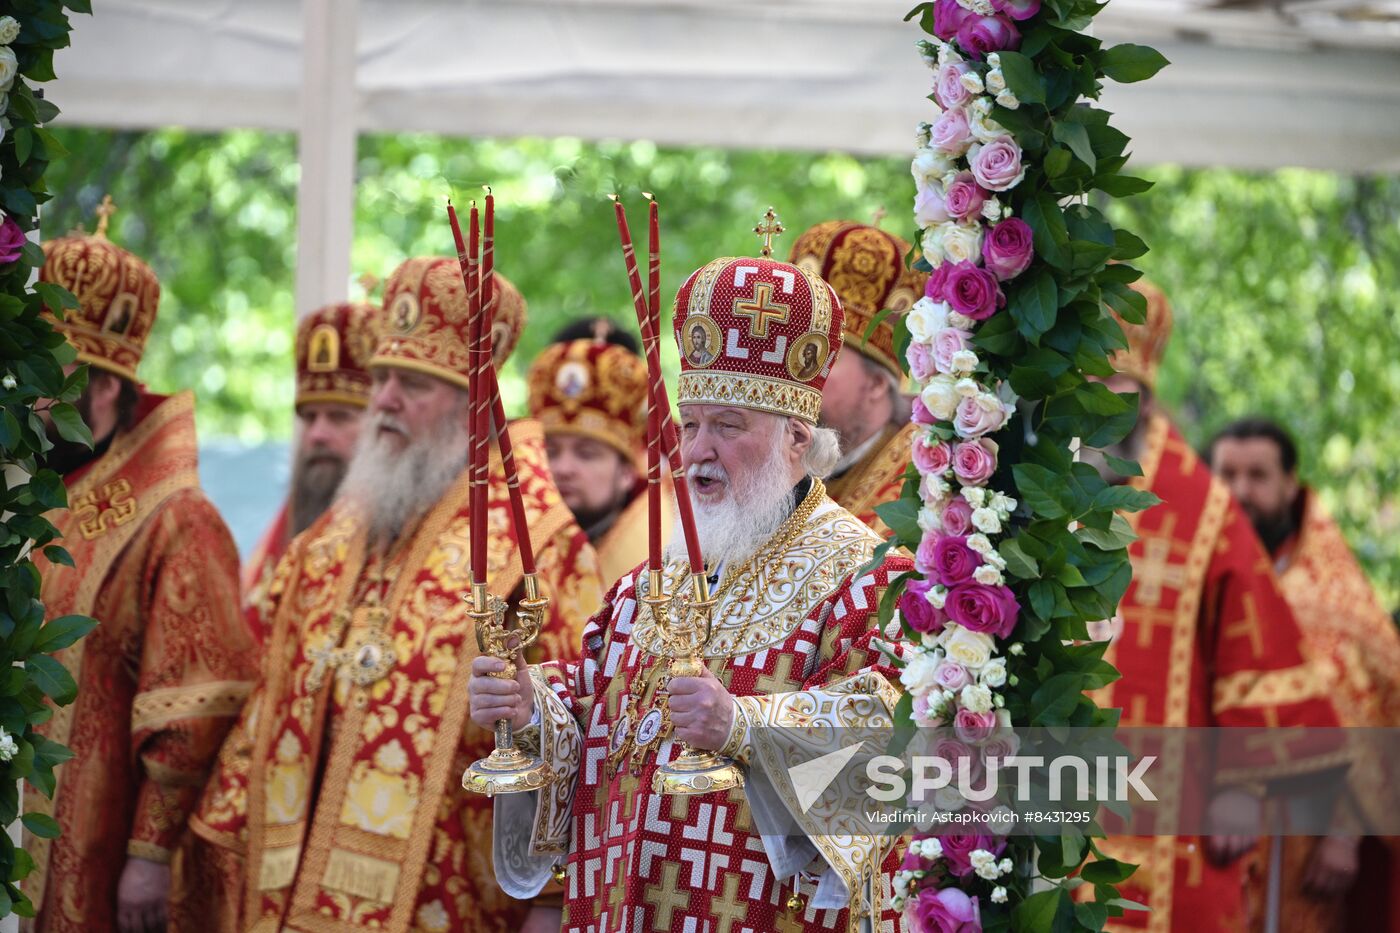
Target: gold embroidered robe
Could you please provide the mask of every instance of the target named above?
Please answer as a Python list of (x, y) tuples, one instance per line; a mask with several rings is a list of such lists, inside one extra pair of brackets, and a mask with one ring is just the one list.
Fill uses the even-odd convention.
[[(647, 752), (610, 775), (605, 765), (622, 721), (643, 736), (660, 670), (666, 666), (656, 624), (638, 594), (643, 567), (621, 578), (584, 632), (582, 660), (532, 667), (540, 725), (528, 730), (561, 780), (542, 792), (497, 797), (496, 867), (503, 886), (516, 897), (530, 896), (548, 881), (555, 864), (566, 865), (564, 933), (628, 930), (847, 930), (850, 901), (881, 914), (880, 930), (893, 930), (897, 915), (880, 897), (897, 862), (888, 845), (822, 803), (803, 811), (786, 767), (807, 749), (793, 747), (794, 736), (826, 735), (826, 727), (859, 731), (890, 726), (898, 693), (895, 674), (875, 647), (879, 596), (892, 578), (912, 566), (905, 558), (889, 557), (880, 567), (856, 577), (881, 539), (825, 496), (806, 521), (777, 532), (789, 542), (775, 555), (720, 587), (712, 635), (704, 654), (710, 668), (738, 700), (742, 718), (737, 758), (748, 762), (746, 788), (685, 797), (660, 797), (651, 790), (654, 769), (679, 753), (665, 728)], [(784, 850), (776, 866), (765, 853), (750, 794), (794, 816), (811, 846)], [(682, 565), (667, 565), (667, 593), (686, 586)], [(805, 875), (798, 909), (786, 906), (800, 873)], [(637, 688), (642, 706), (622, 702)], [(831, 896), (820, 900), (815, 891), (822, 883)]]
[[(648, 533), (648, 502), (645, 479), (639, 485), (640, 491), (633, 496), (611, 527), (594, 543), (602, 569), (602, 578), (608, 586), (636, 566), (648, 559), (649, 538)], [(663, 549), (669, 541), (674, 512), (669, 504), (674, 501), (669, 474), (663, 473), (662, 543)]]
[(56, 769), (57, 788), (53, 802), (27, 787), (25, 811), (54, 814), (64, 833), (53, 841), (26, 836), (25, 845), (37, 864), (23, 888), (39, 908), (35, 929), (43, 931), (115, 931), (117, 882), (129, 854), (159, 862), (170, 860), (224, 737), (249, 690), (256, 666), (253, 645), (238, 611), (238, 559), (234, 543), (220, 516), (199, 488), (192, 394), (141, 396), (134, 426), (118, 434), (101, 457), (65, 478), (70, 508), (52, 518), (77, 567), (49, 565), (39, 557), (47, 615), (85, 614), (99, 620), (97, 629), (58, 655), (79, 686), (76, 702), (60, 709), (40, 731), (73, 750), (74, 758)]
[(900, 497), (907, 468), (912, 461), (912, 443), (917, 426), (910, 422), (902, 427), (893, 425), (887, 426), (882, 433), (881, 438), (863, 458), (838, 477), (829, 480), (828, 491), (833, 500), (853, 514), (883, 539), (891, 532), (875, 512), (875, 506), (896, 500)]
[(249, 628), (260, 644), (267, 642), (269, 623), (267, 602), (275, 569), (289, 543), (289, 503), (284, 502), (245, 563), (241, 579), (243, 612)]
[[(518, 927), (529, 904), (507, 898), (495, 884), (489, 859), (490, 801), (460, 788), (462, 771), (493, 748), (493, 736), (469, 722), (466, 683), (478, 649), (464, 600), (470, 581), (467, 472), (385, 559), (369, 554), (356, 516), (338, 503), (292, 543), (275, 576), (269, 601), (274, 610), (268, 665), (191, 823), (194, 834), (176, 897), (174, 929), (240, 931), (464, 930), (508, 932)], [(596, 556), (548, 477), (541, 433), (535, 422), (516, 422), (511, 430), (542, 589), (551, 599), (545, 630), (531, 654), (538, 659), (575, 654), (583, 622), (602, 603)], [(503, 468), (493, 451), (488, 495), (489, 589), (504, 599), (515, 593), (522, 577)], [(350, 666), (326, 669), (320, 660), (342, 613), (352, 609), (340, 643), (353, 649), (376, 626), (366, 605), (382, 589), (383, 628), (396, 660), (383, 677), (366, 687), (349, 682)]]

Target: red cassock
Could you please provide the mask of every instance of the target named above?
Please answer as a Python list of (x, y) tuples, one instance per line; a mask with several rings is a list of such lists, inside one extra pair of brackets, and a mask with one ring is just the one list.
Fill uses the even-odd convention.
[[(1158, 494), (1163, 503), (1135, 516), (1137, 539), (1130, 547), (1134, 578), (1121, 605), (1106, 658), (1122, 672), (1122, 679), (1094, 694), (1100, 706), (1121, 707), (1123, 727), (1237, 727), (1281, 729), (1277, 739), (1254, 735), (1223, 752), (1221, 779), (1257, 787), (1280, 777), (1345, 766), (1344, 754), (1335, 746), (1283, 728), (1338, 726), (1325, 672), (1302, 656), (1299, 628), (1278, 586), (1267, 555), (1243, 511), (1164, 417), (1156, 414), (1149, 422), (1141, 476), (1133, 484)], [(1122, 887), (1123, 897), (1149, 905), (1151, 912), (1131, 911), (1111, 928), (1162, 931), (1243, 930), (1243, 859), (1222, 867), (1207, 861), (1200, 837), (1159, 835), (1148, 837), (1113, 837), (1107, 849), (1113, 856), (1141, 866)], [(1180, 757), (1163, 756), (1161, 782), (1168, 787), (1180, 784)]]
[[(907, 560), (891, 557), (873, 571), (862, 572), (880, 539), (827, 497), (819, 484), (775, 537), (776, 547), (734, 574), (725, 572), (704, 657), (710, 669), (738, 700), (740, 719), (724, 752), (747, 764), (746, 787), (694, 796), (661, 796), (651, 789), (655, 769), (678, 754), (657, 689), (668, 667), (657, 624), (637, 591), (645, 582), (644, 567), (623, 575), (583, 633), (582, 661), (532, 667), (540, 724), (525, 731), (561, 779), (543, 792), (497, 797), (496, 876), (513, 896), (528, 897), (546, 883), (556, 865), (566, 870), (563, 931), (846, 930), (854, 914), (848, 903), (880, 914), (880, 929), (894, 930), (898, 915), (881, 897), (896, 863), (887, 841), (844, 823), (849, 814), (797, 807), (787, 769), (797, 751), (787, 744), (798, 732), (823, 732), (822, 725), (857, 731), (889, 727), (897, 695), (894, 672), (875, 646), (879, 597), (891, 578), (910, 568)], [(792, 814), (810, 842), (777, 852), (766, 850), (757, 795)], [(681, 592), (689, 578), (684, 561), (666, 566), (666, 593)], [(800, 906), (788, 906), (796, 890)]]

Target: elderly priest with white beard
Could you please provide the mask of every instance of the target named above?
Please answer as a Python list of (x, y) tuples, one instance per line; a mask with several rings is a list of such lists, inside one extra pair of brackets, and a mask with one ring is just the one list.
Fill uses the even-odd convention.
[[(877, 648), (877, 609), (883, 589), (910, 564), (894, 556), (867, 570), (880, 538), (828, 497), (822, 479), (836, 463), (838, 442), (831, 431), (816, 426), (823, 386), (842, 344), (842, 307), (829, 285), (814, 274), (770, 258), (715, 259), (689, 277), (675, 298), (674, 325), (678, 343), (703, 330), (705, 349), (698, 357), (684, 353), (679, 384), (680, 447), (715, 605), (701, 677), (668, 676), (666, 596), (648, 604), (645, 565), (621, 577), (583, 633), (581, 661), (531, 665), (513, 679), (497, 678), (502, 661), (478, 657), (469, 686), (473, 720), (484, 726), (508, 718), (551, 767), (558, 780), (542, 791), (498, 797), (494, 852), (498, 880), (513, 897), (531, 897), (554, 876), (564, 883), (562, 930), (848, 930), (875, 914), (878, 929), (892, 929), (897, 917), (883, 896), (894, 861), (888, 844), (821, 804), (802, 810), (786, 769), (794, 760), (795, 725), (866, 730), (888, 726), (898, 697), (895, 673)], [(729, 789), (667, 797), (654, 789), (653, 776), (685, 751), (681, 743), (738, 761), (744, 783)], [(687, 593), (690, 564), (678, 541), (667, 550), (663, 594)]]

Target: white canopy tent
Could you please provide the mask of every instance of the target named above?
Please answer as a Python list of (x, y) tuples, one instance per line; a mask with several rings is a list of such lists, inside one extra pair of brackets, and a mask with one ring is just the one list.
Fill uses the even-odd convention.
[[(77, 17), (72, 49), (58, 56), (55, 95), (66, 123), (122, 127), (263, 128), (301, 133), (298, 306), (303, 311), (345, 293), (349, 270), (355, 136), (362, 132), (423, 131), (466, 136), (522, 135), (645, 138), (664, 143), (904, 154), (911, 150), (914, 124), (927, 115), (928, 74), (912, 44), (923, 34), (900, 20), (913, 0), (473, 0), (103, 0), (93, 17)], [(1104, 96), (1140, 161), (1261, 168), (1295, 165), (1355, 172), (1400, 171), (1400, 0), (1278, 0), (1265, 7), (1242, 0), (1114, 0), (1095, 25), (1104, 40), (1152, 43), (1174, 63), (1150, 83), (1109, 87)]]

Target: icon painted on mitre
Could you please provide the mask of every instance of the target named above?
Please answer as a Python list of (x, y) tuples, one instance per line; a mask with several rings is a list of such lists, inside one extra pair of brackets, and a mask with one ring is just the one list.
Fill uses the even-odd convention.
[(314, 328), (310, 336), (307, 363), (307, 369), (311, 372), (329, 372), (338, 368), (340, 351), (339, 342), (339, 335), (334, 326), (329, 324), (322, 324)]
[(137, 297), (130, 293), (121, 293), (114, 297), (103, 326), (103, 330), (114, 335), (123, 336), (129, 331), (137, 304)]
[(826, 360), (829, 348), (826, 335), (818, 333), (808, 333), (799, 338), (790, 348), (786, 358), (786, 366), (790, 375), (799, 382), (807, 382), (816, 376), (821, 370)]
[(701, 316), (690, 318), (684, 325), (686, 360), (692, 367), (705, 368), (711, 365), (719, 354), (721, 343), (718, 327), (710, 318)]
[(590, 372), (585, 364), (575, 361), (571, 361), (562, 365), (556, 374), (555, 381), (555, 388), (560, 395), (569, 399), (577, 399), (587, 391), (590, 381)]
[(420, 307), (415, 297), (411, 294), (405, 292), (400, 294), (394, 299), (389, 312), (391, 324), (394, 330), (401, 335), (407, 335), (415, 328), (421, 317)]

